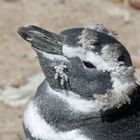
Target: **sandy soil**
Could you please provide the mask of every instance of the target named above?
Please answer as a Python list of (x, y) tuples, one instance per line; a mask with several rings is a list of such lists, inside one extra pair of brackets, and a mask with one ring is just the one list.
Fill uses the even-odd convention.
[[(101, 0), (103, 1), (97, 0), (92, 1), (90, 0), (37, 0), (1, 0), (0, 3), (0, 61), (0, 87), (1, 89), (9, 85), (17, 87), (24, 84), (28, 76), (34, 75), (40, 71), (40, 69), (36, 55), (28, 43), (21, 39), (16, 32), (17, 28), (22, 25), (27, 24), (35, 24), (57, 33), (64, 29), (74, 27), (85, 26), (89, 25), (94, 22), (98, 23), (102, 23), (106, 25), (119, 33), (119, 39), (127, 48), (131, 53), (134, 65), (137, 67), (136, 72), (138, 79), (140, 79), (140, 48), (139, 44), (140, 36), (140, 27), (139, 29), (140, 21), (140, 11), (135, 10), (129, 7), (122, 5), (122, 3), (111, 3), (110, 0)], [(0, 140), (24, 140), (22, 129), (22, 114), (25, 107), (17, 108), (11, 108), (1, 103), (0, 104), (0, 113), (1, 111), (0, 120)], [(130, 13), (130, 18), (128, 18), (129, 16)]]

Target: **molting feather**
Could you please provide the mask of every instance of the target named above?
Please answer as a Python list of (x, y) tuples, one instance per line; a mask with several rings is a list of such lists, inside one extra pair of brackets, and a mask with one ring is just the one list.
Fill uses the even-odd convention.
[(95, 31), (103, 33), (116, 38), (118, 37), (118, 34), (114, 31), (106, 27), (102, 24), (92, 24), (89, 28)]

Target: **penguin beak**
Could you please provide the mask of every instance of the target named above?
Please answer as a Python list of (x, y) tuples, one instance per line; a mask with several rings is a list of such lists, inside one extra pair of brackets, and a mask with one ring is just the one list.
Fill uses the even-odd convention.
[(62, 52), (62, 46), (63, 36), (53, 33), (38, 27), (33, 25), (28, 25), (30, 26), (25, 25), (27, 26), (23, 26), (19, 28), (18, 29), (17, 31), (20, 36), (27, 41), (32, 44), (32, 46), (38, 50), (40, 50), (47, 53), (56, 54), (60, 54), (61, 56)]

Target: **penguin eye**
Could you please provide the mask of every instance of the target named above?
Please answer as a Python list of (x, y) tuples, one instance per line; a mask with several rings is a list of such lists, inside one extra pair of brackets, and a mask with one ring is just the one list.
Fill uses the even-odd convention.
[(83, 64), (88, 68), (96, 68), (92, 63), (85, 61), (83, 61)]
[(125, 59), (123, 55), (119, 57), (118, 60), (119, 61), (124, 61), (124, 59)]

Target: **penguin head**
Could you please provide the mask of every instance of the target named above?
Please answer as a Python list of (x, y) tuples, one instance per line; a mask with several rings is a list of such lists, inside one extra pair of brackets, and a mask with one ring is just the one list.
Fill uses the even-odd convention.
[(116, 37), (116, 33), (108, 29), (101, 25), (94, 24), (94, 25), (88, 28), (74, 28), (65, 30), (58, 34), (50, 32), (36, 26), (31, 25), (29, 26), (23, 26), (18, 29), (18, 33), (27, 41), (31, 43), (33, 48), (36, 52), (38, 56), (41, 67), (48, 82), (51, 87), (56, 90), (71, 91), (73, 92), (82, 98), (95, 101), (99, 105), (101, 109), (106, 109), (114, 107), (119, 107), (123, 104), (130, 103), (131, 101), (130, 97), (136, 85), (135, 82), (134, 71), (129, 53), (122, 44), (118, 41)]

